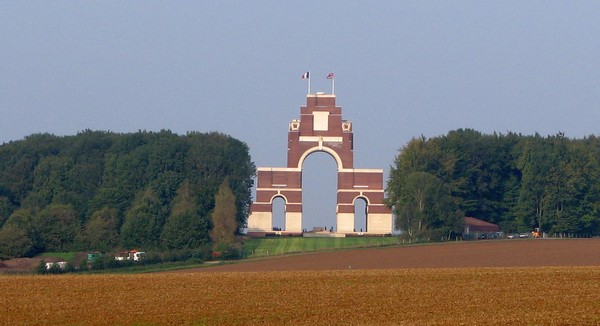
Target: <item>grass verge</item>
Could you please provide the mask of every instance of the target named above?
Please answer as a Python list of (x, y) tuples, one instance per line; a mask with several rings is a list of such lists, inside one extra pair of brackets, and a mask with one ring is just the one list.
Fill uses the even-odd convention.
[(243, 248), (249, 258), (296, 253), (341, 249), (348, 249), (373, 247), (394, 246), (401, 243), (397, 237), (357, 237), (335, 238), (314, 238), (292, 237), (280, 237), (276, 238), (251, 238), (244, 241)]

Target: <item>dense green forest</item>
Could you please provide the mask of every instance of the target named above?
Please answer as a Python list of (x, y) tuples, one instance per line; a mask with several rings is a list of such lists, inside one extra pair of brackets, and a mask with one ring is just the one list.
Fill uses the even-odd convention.
[(460, 129), (443, 136), (427, 139), (423, 137), (413, 139), (399, 151), (391, 170), (387, 186), (388, 203), (394, 208), (397, 227), (412, 235), (430, 232), (449, 235), (461, 233), (463, 216), (473, 217), (500, 225), (505, 232), (526, 232), (538, 227), (547, 234), (561, 236), (565, 234), (600, 235), (600, 138), (590, 136), (583, 139), (570, 139), (561, 134), (545, 137), (539, 135), (527, 136), (511, 133), (486, 135), (470, 129)]
[(87, 130), (76, 135), (60, 137), (48, 134), (38, 134), (0, 145), (0, 257), (30, 256), (40, 252), (90, 250), (108, 251), (122, 249), (162, 250), (192, 248), (211, 245), (212, 220), (211, 216), (220, 187), (232, 193), (228, 198), (235, 202), (235, 208), (228, 211), (235, 215), (235, 228), (245, 225), (250, 204), (255, 167), (250, 158), (248, 145), (229, 136), (218, 133), (189, 133), (183, 136), (168, 131), (122, 134)]

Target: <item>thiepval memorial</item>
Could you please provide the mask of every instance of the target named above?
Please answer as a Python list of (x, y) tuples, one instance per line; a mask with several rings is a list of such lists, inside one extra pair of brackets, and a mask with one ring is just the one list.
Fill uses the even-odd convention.
[(287, 167), (257, 167), (256, 196), (251, 208), (251, 213), (248, 219), (248, 233), (268, 233), (273, 231), (273, 202), (278, 196), (285, 201), (285, 233), (302, 233), (302, 168), (304, 160), (313, 152), (327, 152), (337, 163), (337, 184), (336, 233), (347, 234), (355, 233), (355, 201), (362, 198), (366, 203), (366, 229), (362, 232), (367, 235), (386, 234), (392, 233), (392, 212), (384, 203), (383, 169), (354, 169), (353, 133), (352, 122), (343, 119), (341, 107), (336, 106), (336, 95), (320, 92), (311, 95), (310, 86), (306, 99), (306, 106), (300, 107), (300, 119), (290, 120), (288, 134)]

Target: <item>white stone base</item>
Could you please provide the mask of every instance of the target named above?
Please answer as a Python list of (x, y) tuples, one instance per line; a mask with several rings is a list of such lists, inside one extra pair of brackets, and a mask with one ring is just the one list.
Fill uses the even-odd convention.
[(285, 215), (285, 231), (290, 232), (302, 232), (302, 213), (298, 212), (294, 213), (290, 212), (286, 212)]
[[(367, 232), (364, 234), (389, 234), (393, 232), (392, 225), (392, 214), (368, 214), (367, 221)], [(272, 231), (273, 219), (272, 213), (268, 212), (253, 212), (248, 218), (248, 232), (268, 232)], [(354, 214), (350, 213), (338, 213), (336, 219), (337, 233), (351, 233), (355, 232), (354, 227)], [(302, 213), (296, 212), (297, 213), (285, 212), (285, 232), (302, 232)]]
[(372, 234), (391, 234), (393, 230), (392, 229), (392, 214), (373, 214), (369, 213), (367, 219), (367, 233)]
[(265, 232), (272, 231), (272, 224), (273, 218), (271, 212), (252, 212), (248, 218), (248, 222), (247, 223), (248, 227), (248, 231), (253, 232)]
[(337, 228), (336, 232), (341, 233), (345, 233), (354, 232), (354, 214), (352, 213), (337, 213)]

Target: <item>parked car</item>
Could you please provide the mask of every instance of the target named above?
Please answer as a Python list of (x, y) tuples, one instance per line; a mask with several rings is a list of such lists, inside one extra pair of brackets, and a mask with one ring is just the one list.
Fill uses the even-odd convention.
[(520, 233), (519, 236), (519, 238), (527, 238), (529, 237), (529, 233)]
[(479, 239), (494, 239), (496, 238), (496, 234), (492, 233), (487, 233), (489, 234), (481, 234), (479, 237)]
[(519, 234), (512, 233), (508, 235), (507, 236), (508, 239), (512, 239), (519, 238)]

